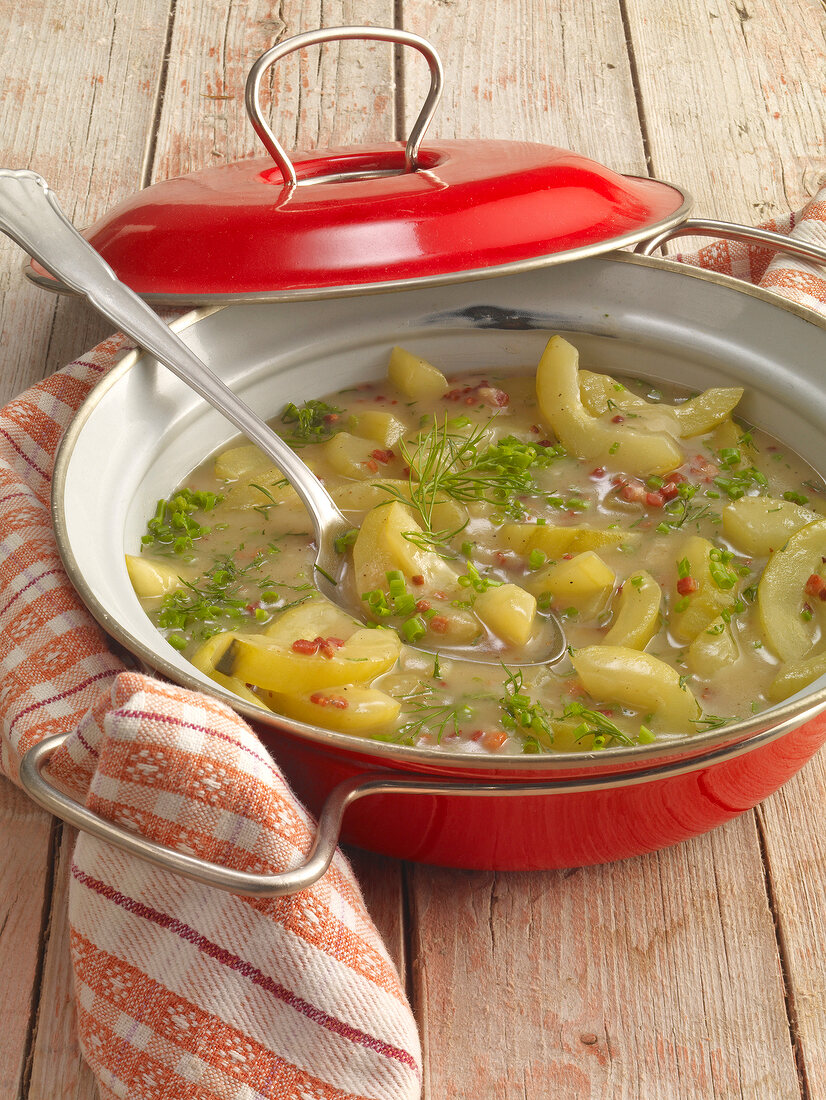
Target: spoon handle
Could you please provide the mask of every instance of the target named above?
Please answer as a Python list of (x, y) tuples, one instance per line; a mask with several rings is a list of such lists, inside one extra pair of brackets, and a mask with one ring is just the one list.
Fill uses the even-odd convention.
[(277, 464), (312, 516), (318, 541), (332, 528), (338, 533), (350, 526), (319, 481), (292, 449), (217, 377), (155, 313), (141, 298), (119, 281), (109, 266), (67, 219), (44, 179), (32, 171), (0, 169), (0, 228), (54, 276), (85, 298), (104, 316), (156, 358), (221, 413)]

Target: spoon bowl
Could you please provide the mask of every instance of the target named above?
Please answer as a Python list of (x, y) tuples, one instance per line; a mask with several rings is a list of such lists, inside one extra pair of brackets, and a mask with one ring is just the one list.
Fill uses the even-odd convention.
[[(343, 582), (345, 555), (336, 549), (336, 541), (351, 532), (353, 523), (344, 516), (319, 480), (287, 443), (211, 371), (139, 296), (119, 281), (113, 271), (68, 220), (45, 180), (33, 171), (0, 169), (0, 229), (68, 288), (83, 296), (105, 317), (152, 355), (221, 413), (279, 467), (312, 518), (317, 549), (313, 576), (318, 592), (356, 618), (367, 622), (362, 603), (350, 594), (349, 586)], [(560, 625), (552, 615), (547, 619), (548, 650), (529, 661), (509, 660), (512, 664), (533, 666), (558, 662), (566, 653), (566, 641)], [(500, 664), (500, 659), (490, 652), (415, 645), (426, 652), (443, 653), (486, 664)]]

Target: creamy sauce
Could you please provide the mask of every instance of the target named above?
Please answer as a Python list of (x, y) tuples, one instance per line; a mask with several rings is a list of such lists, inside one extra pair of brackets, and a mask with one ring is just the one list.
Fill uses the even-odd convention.
[[(267, 459), (242, 443), (207, 461), (188, 478), (176, 505), (162, 502), (142, 546), (142, 559), (162, 575), (156, 583), (132, 577), (147, 613), (176, 647), (218, 681), (290, 716), (373, 738), (455, 751), (510, 753), (587, 750), (688, 735), (749, 716), (771, 704), (773, 683), (784, 665), (761, 617), (757, 591), (770, 552), (757, 554), (728, 507), (746, 498), (770, 498), (765, 523), (789, 511), (789, 532), (813, 522), (824, 512), (823, 481), (786, 447), (723, 414), (709, 432), (687, 438), (675, 437), (673, 413), (690, 395), (656, 391), (644, 382), (607, 380), (592, 416), (618, 433), (607, 461), (574, 455), (561, 446), (538, 405), (535, 376), (486, 373), (451, 378), (447, 394), (416, 400), (388, 381), (346, 389), (274, 420), (274, 428), (297, 447), (365, 540), (369, 515), (397, 506), (413, 519), (409, 541), (426, 566), (396, 579), (397, 602), (383, 572), (366, 600), (378, 622), (427, 647), (447, 646), (438, 658), (403, 644), (396, 663), (359, 684), (369, 697), (323, 681), (348, 639), (325, 633), (286, 640), (285, 648), (318, 664), (322, 678), (290, 699), (291, 680), (262, 686), (242, 677), (251, 665), (237, 662), (238, 646), (215, 642), (227, 633), (268, 635), (286, 612), (319, 603), (312, 581), (313, 528), (299, 501)], [(624, 684), (621, 662), (612, 687), (598, 694), (576, 655), (613, 642), (625, 588), (661, 592), (649, 638), (619, 648), (663, 661), (679, 680), (671, 708)], [(532, 592), (538, 607), (528, 643), (504, 640), (475, 610), (498, 588), (510, 585)], [(624, 472), (619, 459), (628, 427), (647, 432), (669, 431), (682, 456), (674, 470), (646, 476)], [(807, 654), (819, 652), (822, 601), (816, 581), (807, 576), (789, 612), (807, 633)], [(563, 622), (570, 654), (555, 667), (519, 667), (541, 644), (549, 609)], [(502, 664), (487, 666), (461, 659), (463, 646), (486, 646)], [(566, 549), (564, 534), (544, 543), (537, 530), (574, 531)], [(443, 475), (438, 493), (422, 493), (435, 470)], [(349, 576), (356, 591), (365, 572), (353, 566)], [(566, 563), (579, 570), (566, 590)], [(696, 711), (683, 709), (684, 696), (696, 700)], [(674, 713), (697, 714), (675, 725)]]

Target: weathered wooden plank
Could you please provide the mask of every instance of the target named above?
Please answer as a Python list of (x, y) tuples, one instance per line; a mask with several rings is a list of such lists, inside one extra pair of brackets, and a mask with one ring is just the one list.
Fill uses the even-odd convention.
[(355, 874), (361, 887), (367, 909), (392, 958), (404, 983), (407, 975), (407, 962), (405, 951), (404, 894), (404, 866), (398, 861), (354, 849), (347, 849), (346, 853), (351, 862)]
[(798, 207), (815, 192), (817, 179), (826, 171), (826, 139), (824, 135), (824, 73), (826, 69), (825, 21), (822, 6), (805, 0), (776, 4), (769, 0), (714, 0), (707, 4), (681, 0), (665, 5), (654, 0), (629, 0), (627, 9), (653, 174), (685, 184), (695, 197), (697, 214), (754, 223)]
[[(443, 101), (432, 123), (432, 133), (447, 138), (486, 138), (531, 140), (573, 149), (621, 171), (645, 175), (645, 161), (619, 0), (595, 0), (586, 4), (571, 0), (543, 3), (538, 0), (442, 0), (437, 5), (424, 0), (402, 0), (403, 28), (429, 37), (443, 58), (446, 79)], [(405, 54), (405, 101), (408, 126), (418, 113), (427, 85), (427, 72), (424, 63)]]
[[(266, 155), (245, 114), (244, 89), (247, 72), (256, 58), (279, 39), (320, 27), (355, 24), (393, 25), (393, 0), (373, 0), (368, 4), (345, 1), (298, 0), (280, 5), (276, 16), (267, 0), (231, 5), (186, 0), (177, 5), (166, 88), (158, 130), (154, 180), (252, 155)], [(387, 140), (394, 136), (394, 74), (392, 47), (383, 43), (355, 42), (317, 47), (289, 57), (275, 67), (263, 81), (262, 109), (286, 149)]]
[(49, 935), (36, 1018), (36, 1028), (29, 1088), (26, 1100), (97, 1100), (99, 1094), (93, 1075), (82, 1058), (78, 1044), (73, 994), (71, 961), (69, 952), (68, 887), (71, 859), (76, 839), (76, 831), (64, 825), (54, 881), (49, 926)]
[(783, 990), (753, 819), (750, 814), (705, 837), (665, 852), (612, 865), (569, 872), (494, 875), (419, 868), (414, 872), (414, 978), (417, 1004), (423, 1006), (428, 1035), (427, 1096), (441, 1100), (477, 1096), (524, 1100), (662, 1097), (679, 1100), (750, 1096), (769, 1099), (798, 1096), (796, 1072), (785, 1012)]
[(826, 910), (824, 906), (823, 885), (826, 872), (826, 840), (823, 829), (823, 808), (826, 803), (826, 760), (821, 752), (800, 774), (758, 808), (758, 818), (763, 832), (773, 905), (780, 934), (792, 1021), (798, 1043), (800, 1065), (811, 1097), (826, 1096)]
[[(0, 0), (0, 23), (6, 30), (0, 41), (0, 166), (29, 167), (41, 173), (55, 190), (69, 217), (82, 226), (89, 223), (139, 185), (141, 161), (153, 111), (155, 89), (163, 55), (168, 0), (148, 0), (120, 6), (112, 0), (94, 0), (78, 5), (37, 0), (23, 5)], [(97, 343), (112, 328), (80, 301), (59, 300), (27, 284), (18, 273), (24, 254), (3, 237), (0, 241), (0, 345), (3, 351), (0, 403)]]
[(3, 846), (3, 857), (0, 863), (0, 1017), (3, 1022), (0, 1046), (0, 1097), (16, 1097), (23, 1085), (32, 1009), (37, 997), (37, 981), (41, 958), (41, 942), (46, 916), (44, 909), (50, 888), (51, 874), (49, 863), (51, 819), (5, 779), (0, 778), (0, 834)]

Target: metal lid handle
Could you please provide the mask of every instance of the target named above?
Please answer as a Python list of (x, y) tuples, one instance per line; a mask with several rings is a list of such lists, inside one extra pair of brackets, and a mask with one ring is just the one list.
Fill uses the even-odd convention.
[(417, 157), (421, 141), (434, 113), (441, 95), (443, 80), (443, 71), (440, 59), (433, 46), (425, 39), (415, 34), (398, 29), (356, 26), (321, 29), (300, 34), (285, 40), (268, 50), (258, 58), (251, 68), (246, 82), (245, 97), (246, 109), (254, 129), (282, 172), (288, 187), (296, 187), (298, 180), (291, 160), (262, 115), (259, 94), (263, 74), (274, 63), (291, 53), (308, 46), (333, 41), (354, 39), (384, 41), (412, 47), (424, 55), (430, 68), (431, 85), (423, 107), (409, 134), (405, 149), (405, 171), (410, 172), (417, 170)]

